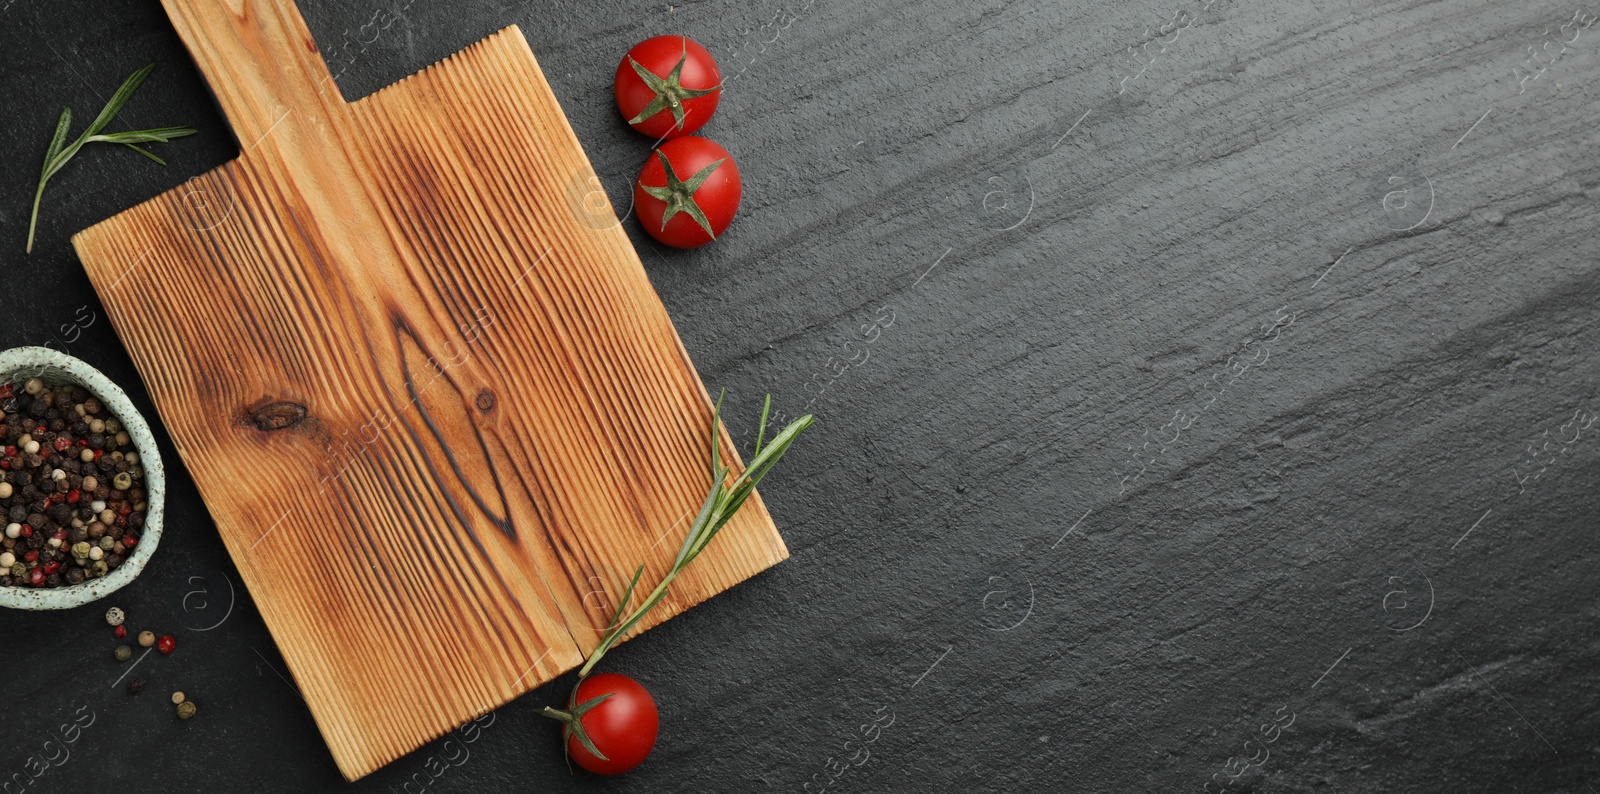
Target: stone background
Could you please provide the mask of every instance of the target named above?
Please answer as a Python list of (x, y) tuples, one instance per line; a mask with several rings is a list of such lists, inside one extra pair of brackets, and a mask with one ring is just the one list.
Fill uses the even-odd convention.
[[(519, 3), (502, 0), (358, 0), (303, 9), (347, 99), (366, 95), (512, 22), (521, 26), (619, 210), (649, 145), (621, 122), (610, 97), (613, 69), (628, 45), (654, 34), (685, 33), (708, 45), (729, 78), (720, 112), (704, 131), (738, 156), (747, 190), (739, 219), (719, 243), (687, 254), (661, 250), (629, 219), (628, 229), (708, 386), (727, 389), (735, 433), (751, 428), (761, 393), (820, 420), (762, 489), (794, 558), (610, 655), (607, 666), (645, 681), (663, 709), (662, 737), (649, 763), (619, 780), (569, 775), (541, 706), (564, 698), (566, 678), (352, 785), (343, 783), (170, 443), (169, 523), (153, 568), (115, 599), (140, 621), (178, 627), (179, 652), (138, 665), (153, 691), (126, 696), (99, 605), (59, 614), (0, 613), (0, 777), (11, 791), (785, 791), (1600, 792), (1600, 578), (1595, 573), (1600, 492), (1599, 164), (1600, 3), (1582, 0), (996, 2)], [(0, 194), (0, 347), (47, 343), (99, 366), (154, 414), (69, 245), (70, 234), (234, 157), (238, 149), (157, 2), (0, 0), (0, 87), (7, 107)], [(49, 185), (36, 253), (22, 251), (39, 158), (63, 104), (87, 121), (126, 74), (152, 60), (161, 65), (121, 118), (127, 125), (195, 124), (201, 135), (158, 147), (168, 169), (109, 146), (85, 152)], [(201, 705), (196, 720), (177, 722), (164, 694), (180, 687)], [(328, 575), (323, 554), (308, 549), (305, 576)], [(429, 697), (415, 681), (395, 680), (394, 697)], [(395, 626), (394, 654), (406, 654), (406, 626)]]

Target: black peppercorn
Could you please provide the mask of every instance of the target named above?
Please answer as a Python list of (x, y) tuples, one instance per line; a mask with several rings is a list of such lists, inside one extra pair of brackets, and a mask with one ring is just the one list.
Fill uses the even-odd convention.
[(12, 523), (21, 523), (27, 520), (28, 514), (26, 508), (21, 505), (13, 505), (8, 512), (8, 516)]
[(137, 678), (133, 678), (128, 681), (127, 690), (130, 694), (138, 694), (145, 688), (145, 682), (141, 679)]
[(106, 439), (104, 433), (90, 433), (88, 437), (88, 445), (91, 450), (104, 450)]
[(79, 584), (84, 580), (85, 576), (84, 570), (80, 567), (71, 567), (66, 571), (65, 578), (68, 584), (74, 585)]
[(86, 541), (88, 537), (88, 530), (87, 526), (69, 526), (68, 531), (68, 542), (75, 544), (81, 542)]
[(42, 513), (33, 513), (26, 516), (26, 523), (36, 530), (42, 529), (46, 526), (48, 519)]

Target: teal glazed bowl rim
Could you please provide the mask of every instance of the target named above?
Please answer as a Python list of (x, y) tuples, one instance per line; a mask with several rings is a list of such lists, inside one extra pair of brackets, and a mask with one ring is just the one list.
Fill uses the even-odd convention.
[(0, 587), (0, 607), (29, 610), (54, 610), (74, 608), (99, 600), (122, 588), (139, 576), (159, 544), (163, 526), (165, 483), (163, 462), (148, 423), (136, 410), (124, 391), (98, 370), (77, 358), (45, 347), (17, 347), (0, 352), (0, 384), (38, 376), (47, 386), (77, 385), (84, 388), (99, 400), (129, 433), (145, 472), (146, 510), (145, 523), (136, 547), (120, 566), (105, 576), (55, 588)]

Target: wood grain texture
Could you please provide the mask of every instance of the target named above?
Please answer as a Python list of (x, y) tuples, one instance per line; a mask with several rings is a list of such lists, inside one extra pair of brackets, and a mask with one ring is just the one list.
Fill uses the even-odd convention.
[[(343, 102), (294, 7), (289, 3), (165, 0), (169, 15), (212, 86), (244, 149), (240, 159), (81, 233), (73, 242), (345, 776), (352, 780), (573, 667), (595, 646), (633, 567), (646, 563), (645, 582), (663, 576), (707, 487), (708, 396), (522, 34), (513, 26), (358, 103)], [(644, 630), (784, 559), (788, 553), (759, 497), (751, 501), (638, 630)], [(737, 459), (725, 432), (722, 454)]]

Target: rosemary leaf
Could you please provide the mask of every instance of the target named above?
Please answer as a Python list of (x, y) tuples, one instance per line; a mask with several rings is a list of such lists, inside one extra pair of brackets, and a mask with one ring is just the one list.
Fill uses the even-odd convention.
[(132, 95), (148, 77), (156, 65), (152, 63), (136, 71), (126, 79), (85, 131), (84, 137), (95, 136), (109, 124), (128, 102)]
[(762, 411), (758, 427), (758, 437), (755, 445), (753, 454), (758, 456), (761, 451), (766, 432), (771, 405), (771, 396), (769, 392), (765, 397)]
[(608, 625), (608, 630), (616, 626), (619, 621), (621, 621), (629, 602), (631, 601), (632, 595), (644, 571), (644, 565), (641, 564), (636, 571), (628, 587), (620, 601), (616, 612)]
[(60, 117), (58, 123), (47, 150), (44, 162), (44, 167), (41, 173), (41, 180), (47, 179), (51, 172), (50, 168), (51, 164), (60, 153), (65, 142), (70, 125), (72, 116), (70, 108), (64, 108)]

